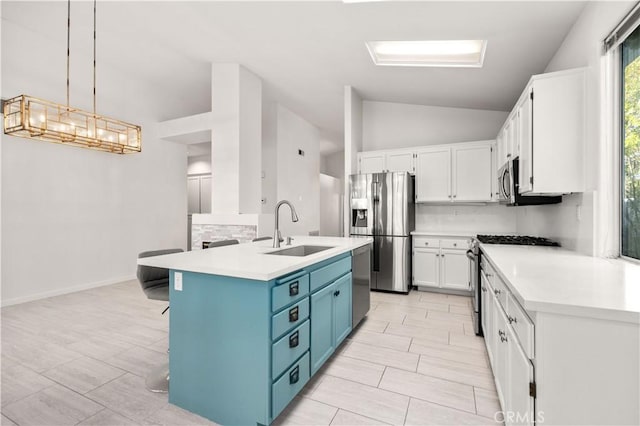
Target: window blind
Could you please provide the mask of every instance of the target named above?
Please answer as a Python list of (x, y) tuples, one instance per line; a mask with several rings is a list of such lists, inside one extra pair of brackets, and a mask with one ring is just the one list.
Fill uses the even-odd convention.
[(640, 24), (640, 2), (638, 2), (609, 35), (604, 39), (603, 43), (604, 53), (619, 46)]

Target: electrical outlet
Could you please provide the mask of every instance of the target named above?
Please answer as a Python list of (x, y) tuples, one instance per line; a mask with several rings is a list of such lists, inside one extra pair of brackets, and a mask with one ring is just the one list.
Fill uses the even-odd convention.
[(181, 272), (175, 272), (174, 275), (174, 289), (177, 291), (182, 291), (183, 289), (183, 281), (182, 279), (183, 277)]

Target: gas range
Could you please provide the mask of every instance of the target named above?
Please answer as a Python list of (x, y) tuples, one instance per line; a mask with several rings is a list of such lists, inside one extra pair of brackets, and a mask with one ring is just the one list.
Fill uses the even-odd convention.
[(476, 238), (479, 242), (486, 244), (497, 244), (520, 245), (543, 246), (548, 246), (559, 247), (560, 244), (547, 238), (527, 236), (503, 235), (477, 235)]

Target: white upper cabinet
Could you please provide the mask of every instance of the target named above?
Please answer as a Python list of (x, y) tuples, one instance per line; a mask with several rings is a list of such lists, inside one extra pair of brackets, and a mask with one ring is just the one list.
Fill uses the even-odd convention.
[(382, 152), (366, 152), (358, 154), (358, 171), (360, 174), (377, 173), (381, 173), (385, 171), (385, 154)]
[(415, 170), (414, 160), (415, 154), (414, 152), (392, 151), (386, 153), (386, 168), (388, 172), (401, 172), (406, 171), (413, 174)]
[(416, 153), (416, 202), (421, 203), (478, 202), (489, 202), (493, 200), (493, 177), (495, 173), (492, 158), (493, 141), (446, 145), (424, 148)]
[(464, 202), (486, 202), (492, 200), (492, 185), (493, 181), (492, 177), (494, 174), (492, 168), (492, 147), (488, 144), (477, 146), (472, 146), (456, 148), (452, 148), (453, 170), (452, 195), (453, 201)]
[(358, 153), (358, 173), (362, 174), (390, 172), (408, 172), (412, 174), (415, 172), (415, 165), (414, 160), (415, 155), (413, 150), (394, 150), (382, 151), (364, 152)]
[(584, 191), (584, 157), (586, 104), (585, 103), (585, 70), (581, 68), (533, 76), (518, 101), (509, 118), (498, 135), (498, 141), (507, 140), (499, 145), (498, 168), (506, 162), (508, 157), (519, 157), (519, 193), (526, 195), (544, 195), (563, 194)]
[(452, 201), (451, 185), (451, 148), (441, 146), (436, 148), (431, 148), (422, 150), (417, 153), (416, 164), (415, 198), (416, 202), (448, 202)]

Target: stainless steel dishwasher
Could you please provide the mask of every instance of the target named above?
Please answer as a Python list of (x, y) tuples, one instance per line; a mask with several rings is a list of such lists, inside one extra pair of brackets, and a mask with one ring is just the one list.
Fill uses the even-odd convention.
[(355, 329), (370, 309), (370, 293), (371, 271), (371, 243), (352, 251), (352, 329)]

